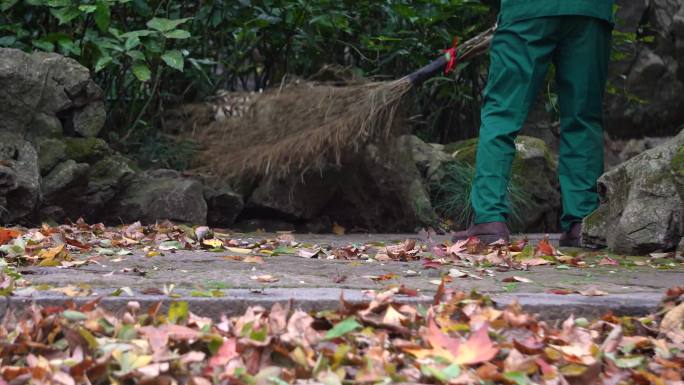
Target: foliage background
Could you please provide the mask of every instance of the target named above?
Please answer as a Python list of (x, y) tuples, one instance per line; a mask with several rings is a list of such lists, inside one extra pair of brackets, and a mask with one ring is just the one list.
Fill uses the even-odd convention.
[[(496, 1), (454, 0), (220, 0), (198, 1), (158, 0), (0, 0), (0, 46), (57, 52), (75, 59), (90, 69), (106, 94), (108, 110), (108, 141), (121, 150), (141, 154), (145, 157), (165, 159), (165, 166), (183, 167), (180, 154), (192, 148), (173, 142), (163, 131), (163, 112), (184, 101), (201, 100), (221, 88), (232, 90), (256, 90), (280, 83), (285, 76), (309, 77), (326, 64), (349, 66), (359, 75), (381, 79), (399, 77), (425, 64), (450, 45), (454, 35), (465, 39), (492, 24), (496, 16)], [(418, 95), (415, 112), (423, 118), (414, 121), (420, 135), (427, 139), (443, 141), (469, 137), (475, 133), (453, 129), (459, 127), (478, 127), (479, 90), (483, 84), (483, 60), (468, 64), (456, 78), (435, 78)]]

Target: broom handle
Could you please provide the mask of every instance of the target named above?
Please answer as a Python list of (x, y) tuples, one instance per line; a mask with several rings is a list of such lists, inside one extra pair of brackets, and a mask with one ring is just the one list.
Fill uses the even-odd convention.
[(447, 54), (441, 56), (427, 65), (406, 76), (415, 87), (420, 85), (430, 78), (444, 71), (445, 68), (448, 63)]
[[(490, 44), (493, 34), (497, 27), (497, 24), (469, 40), (463, 44), (463, 51), (458, 54), (458, 61), (467, 61), (486, 52)], [(438, 58), (427, 65), (408, 75), (404, 78), (409, 80), (413, 86), (419, 86), (428, 79), (444, 71), (450, 60), (449, 54), (445, 53)]]

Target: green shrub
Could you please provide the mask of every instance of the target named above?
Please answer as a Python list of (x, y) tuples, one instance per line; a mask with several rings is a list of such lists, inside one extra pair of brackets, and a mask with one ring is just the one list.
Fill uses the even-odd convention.
[[(472, 185), (475, 175), (475, 167), (469, 163), (456, 161), (447, 163), (444, 167), (444, 178), (430, 186), (433, 205), (440, 217), (451, 220), (456, 229), (462, 229), (473, 223), (474, 217), (474, 212), (470, 203)], [(510, 210), (509, 223), (513, 231), (522, 231), (522, 209), (530, 198), (529, 194), (523, 190), (522, 183), (513, 177), (508, 187)]]

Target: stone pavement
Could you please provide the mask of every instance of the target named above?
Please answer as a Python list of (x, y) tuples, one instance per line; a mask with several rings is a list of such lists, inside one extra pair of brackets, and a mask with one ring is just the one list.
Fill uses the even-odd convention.
[[(421, 262), (381, 262), (310, 259), (292, 256), (264, 256), (262, 264), (230, 260), (231, 252), (167, 251), (162, 255), (148, 257), (141, 252), (125, 256), (101, 256), (93, 263), (77, 267), (27, 267), (19, 270), (34, 285), (0, 301), (0, 315), (9, 309), (18, 310), (33, 303), (52, 305), (72, 301), (83, 303), (103, 295), (102, 305), (114, 310), (125, 307), (128, 302), (134, 300), (145, 306), (162, 301), (165, 307), (172, 301), (188, 301), (192, 312), (217, 318), (222, 314), (236, 314), (255, 304), (269, 306), (273, 303), (292, 300), (296, 306), (309, 310), (337, 308), (341, 294), (349, 302), (368, 301), (366, 290), (382, 290), (394, 285), (401, 285), (419, 291), (417, 296), (397, 296), (398, 300), (405, 302), (431, 303), (441, 276), (449, 273), (450, 266), (426, 270)], [(491, 271), (491, 276), (454, 278), (449, 287), (466, 291), (474, 290), (491, 296), (495, 301), (504, 304), (517, 300), (525, 307), (547, 319), (561, 319), (573, 314), (586, 317), (600, 316), (609, 310), (619, 314), (640, 315), (654, 311), (666, 288), (684, 284), (684, 266), (678, 262), (673, 269), (659, 269), (649, 266), (605, 266), (559, 269), (555, 266), (534, 267), (527, 271)], [(408, 236), (392, 235), (357, 235), (335, 236), (296, 235), (297, 241), (339, 246), (380, 241), (403, 240)], [(593, 289), (608, 293), (602, 296), (566, 295), (554, 294), (561, 290), (577, 292)], [(251, 277), (271, 275), (276, 282), (262, 283)], [(532, 282), (504, 282), (514, 276), (524, 278)], [(376, 282), (372, 277), (394, 274), (393, 278)], [(459, 271), (477, 273), (476, 269), (458, 267)]]

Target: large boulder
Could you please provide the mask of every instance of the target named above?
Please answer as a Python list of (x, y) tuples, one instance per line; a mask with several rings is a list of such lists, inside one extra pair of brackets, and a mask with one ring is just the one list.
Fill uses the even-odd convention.
[(269, 176), (261, 180), (248, 199), (241, 217), (245, 220), (268, 217), (288, 221), (307, 231), (331, 231), (331, 224), (335, 222), (351, 231), (384, 231), (411, 232), (421, 227), (438, 225), (438, 219), (432, 207), (426, 188), (413, 158), (413, 137), (403, 136), (378, 144), (369, 144), (358, 152), (348, 155), (341, 166), (328, 166), (321, 170), (311, 171), (304, 174), (297, 173), (285, 178)]
[(132, 222), (140, 220), (144, 223), (153, 223), (165, 219), (177, 222), (193, 224), (205, 224), (207, 219), (207, 205), (203, 193), (202, 183), (194, 179), (182, 176), (178, 171), (161, 169), (139, 173), (127, 185), (123, 191), (110, 202), (106, 215), (107, 219), (112, 222)]
[[(509, 194), (512, 214), (509, 223), (513, 231), (530, 232), (557, 232), (559, 228), (559, 221), (561, 210), (561, 204), (556, 163), (543, 140), (519, 135), (515, 142), (517, 152), (512, 164)], [(450, 162), (443, 163), (444, 176), (439, 182), (431, 184), (433, 203), (441, 214), (453, 220), (455, 228), (464, 228), (469, 225), (473, 215), (470, 205), (470, 190), (475, 172), (475, 163), (478, 139), (471, 139), (446, 145), (444, 149), (451, 158)]]
[(3, 107), (0, 122), (0, 132), (11, 132), (32, 141), (38, 136), (57, 136), (63, 129), (69, 133), (84, 136), (96, 136), (103, 127), (105, 111), (102, 92), (90, 77), (89, 70), (81, 65), (75, 60), (51, 53), (38, 53), (28, 54), (17, 49), (0, 48), (0, 103)]
[(40, 172), (37, 154), (33, 146), (28, 142), (14, 135), (4, 135), (0, 145), (0, 221), (5, 223), (18, 221), (31, 214), (37, 209), (41, 201), (40, 186)]
[(367, 145), (354, 161), (344, 165), (335, 176), (338, 180), (339, 187), (336, 193), (321, 213), (322, 217), (328, 217), (346, 228), (365, 231), (412, 232), (419, 228), (440, 226), (439, 219), (432, 206), (428, 191), (414, 160), (412, 146), (413, 139), (407, 135), (391, 139), (386, 143)]
[(658, 250), (668, 250), (676, 248), (684, 235), (684, 129), (676, 137), (661, 145), (635, 157), (604, 174), (599, 180), (599, 190), (602, 203), (598, 210), (584, 220), (583, 243), (590, 246), (607, 247), (614, 252), (628, 254), (643, 254)]

